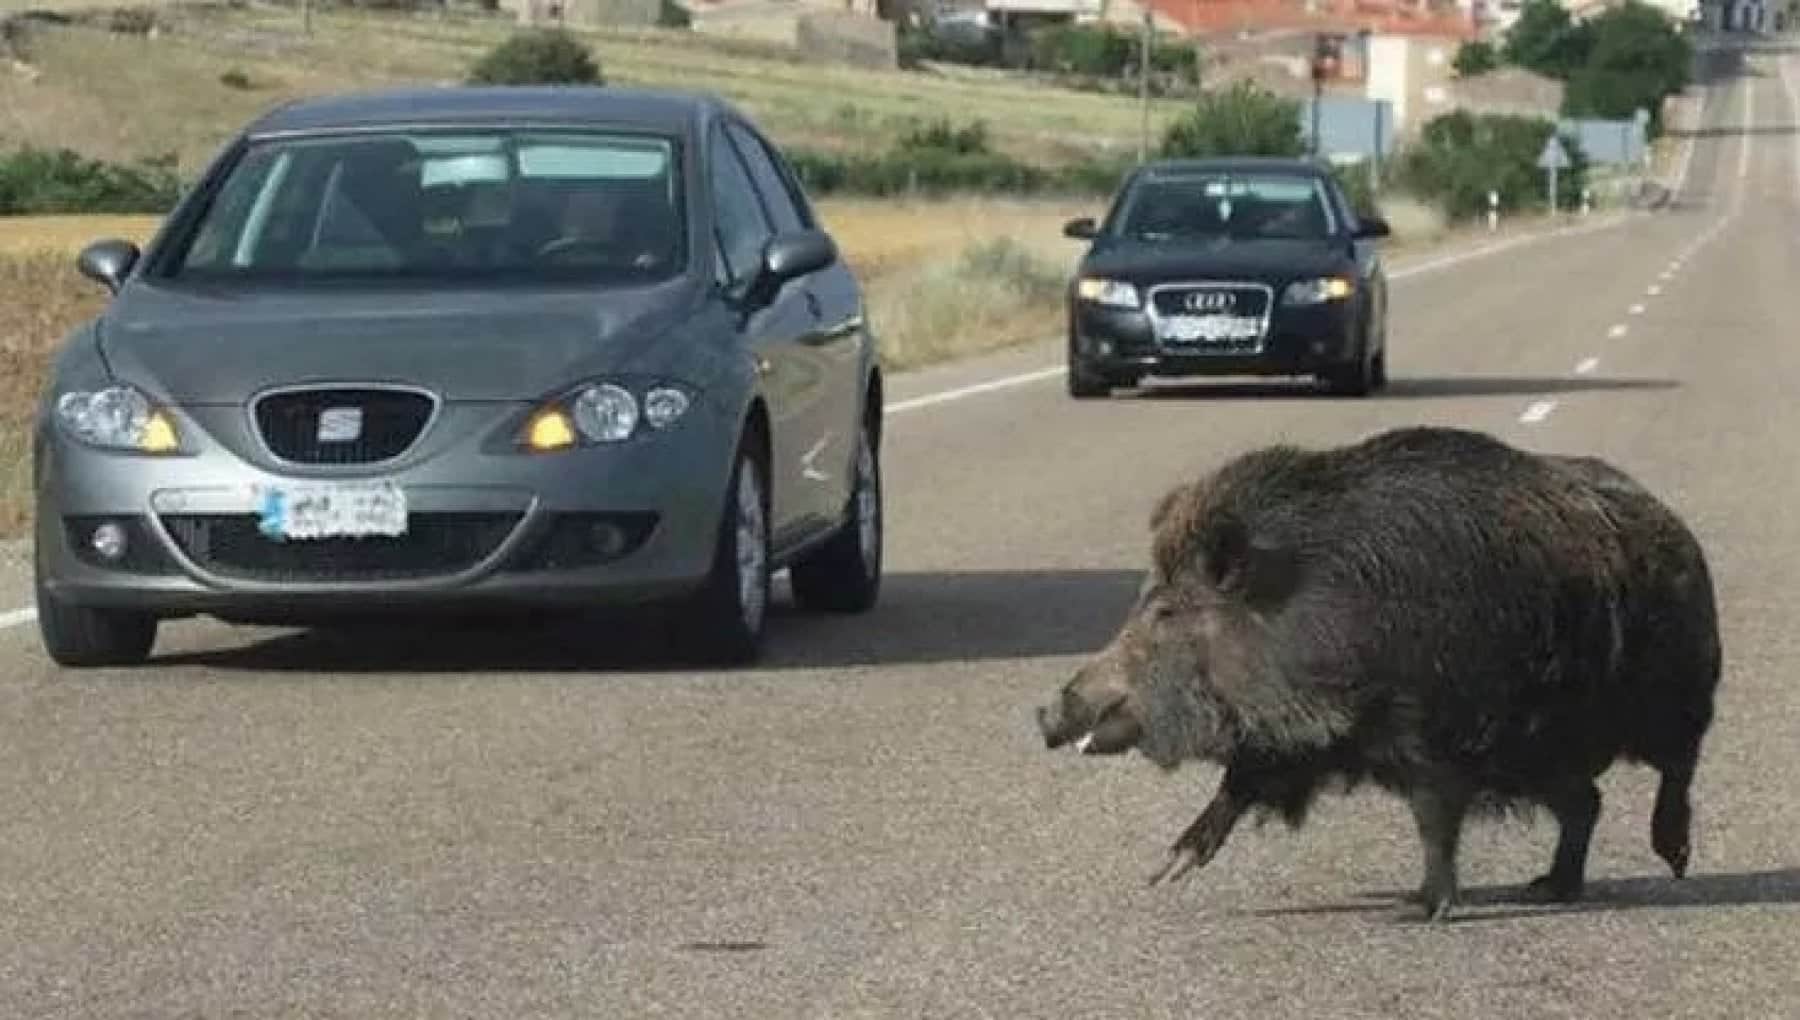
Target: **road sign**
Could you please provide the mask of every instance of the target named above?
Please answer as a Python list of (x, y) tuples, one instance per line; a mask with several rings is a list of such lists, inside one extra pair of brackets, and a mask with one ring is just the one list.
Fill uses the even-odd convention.
[(1568, 156), (1557, 134), (1550, 134), (1537, 160), (1537, 167), (1546, 170), (1557, 170), (1569, 168), (1571, 164)]

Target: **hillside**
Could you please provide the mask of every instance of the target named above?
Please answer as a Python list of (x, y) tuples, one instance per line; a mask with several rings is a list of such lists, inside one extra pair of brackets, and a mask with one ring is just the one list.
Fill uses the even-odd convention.
[[(155, 37), (90, 27), (34, 25), (22, 48), (23, 66), (0, 70), (0, 145), (66, 145), (92, 156), (129, 160), (175, 150), (183, 172), (191, 173), (236, 126), (260, 110), (287, 98), (391, 84), (459, 81), (474, 59), (516, 27), (508, 20), (467, 15), (407, 15), (343, 9), (314, 15), (312, 35), (304, 35), (294, 7), (160, 8)], [(867, 71), (808, 62), (793, 48), (700, 36), (677, 30), (583, 31), (611, 83), (713, 90), (743, 106), (784, 146), (856, 151), (884, 148), (911, 118), (985, 119), (999, 149), (1037, 162), (1055, 163), (1104, 150), (1135, 151), (1141, 114), (1135, 99), (1075, 92), (1009, 76)], [(1155, 138), (1182, 102), (1155, 103), (1150, 126)], [(227, 86), (220, 77), (233, 69), (248, 75), (250, 88)]]

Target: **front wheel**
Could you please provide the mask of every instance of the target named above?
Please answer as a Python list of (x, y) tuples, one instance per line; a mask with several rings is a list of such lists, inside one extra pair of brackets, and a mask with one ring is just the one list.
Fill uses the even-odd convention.
[(84, 607), (65, 603), (52, 595), (39, 576), (35, 585), (37, 621), (42, 644), (53, 661), (66, 668), (95, 668), (139, 665), (148, 659), (157, 635), (159, 622), (155, 616), (141, 612)]
[(712, 568), (705, 585), (688, 608), (682, 628), (705, 658), (729, 664), (744, 664), (754, 661), (760, 654), (765, 629), (770, 587), (768, 505), (764, 488), (762, 466), (748, 446), (740, 448), (729, 485)]
[(865, 424), (860, 432), (856, 472), (844, 525), (831, 540), (790, 567), (790, 577), (796, 602), (805, 609), (858, 614), (874, 607), (881, 582), (883, 538), (881, 482), (879, 460), (870, 428)]

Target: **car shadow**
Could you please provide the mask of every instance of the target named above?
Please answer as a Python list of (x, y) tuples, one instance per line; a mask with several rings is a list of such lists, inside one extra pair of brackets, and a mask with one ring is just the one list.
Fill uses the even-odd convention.
[[(1466, 887), (1460, 891), (1461, 910), (1452, 917), (1455, 923), (1477, 923), (1586, 914), (1609, 914), (1627, 911), (1733, 907), (1800, 905), (1800, 867), (1765, 871), (1692, 874), (1678, 881), (1667, 874), (1616, 879), (1589, 879), (1580, 902), (1570, 904), (1538, 903), (1528, 901), (1524, 884)], [(1385, 890), (1367, 893), (1365, 902), (1248, 910), (1247, 915), (1266, 918), (1354, 914), (1387, 915), (1397, 923), (1421, 923), (1417, 906), (1405, 900), (1411, 891)]]
[(1160, 382), (1155, 386), (1130, 392), (1135, 399), (1230, 399), (1265, 400), (1273, 398), (1354, 400), (1361, 402), (1401, 399), (1446, 399), (1487, 396), (1528, 396), (1581, 392), (1663, 390), (1678, 388), (1681, 384), (1675, 380), (1581, 376), (1552, 377), (1472, 376), (1391, 377), (1387, 388), (1365, 397), (1338, 396), (1306, 379), (1218, 383)]
[[(930, 664), (1088, 654), (1103, 646), (1118, 628), (1142, 581), (1138, 570), (1082, 570), (889, 573), (876, 609), (860, 616), (804, 612), (793, 607), (785, 583), (778, 585), (763, 659), (753, 668), (794, 670)], [(667, 613), (626, 613), (603, 616), (449, 617), (439, 620), (390, 617), (299, 629), (223, 631), (255, 636), (246, 644), (156, 656), (150, 667), (195, 666), (224, 671), (267, 673), (694, 672), (716, 669), (689, 655), (669, 631)]]

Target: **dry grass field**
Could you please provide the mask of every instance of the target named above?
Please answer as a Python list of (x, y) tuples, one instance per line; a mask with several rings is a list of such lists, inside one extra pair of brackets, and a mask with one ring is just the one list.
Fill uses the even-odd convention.
[[(383, 85), (459, 82), (474, 61), (515, 27), (510, 21), (459, 15), (411, 16), (345, 8), (315, 15), (312, 35), (305, 35), (293, 8), (250, 6), (190, 12), (165, 10), (155, 38), (75, 26), (33, 30), (25, 47), (29, 74), (0, 72), (0, 147), (21, 142), (68, 146), (93, 157), (128, 160), (174, 150), (184, 174), (194, 174), (234, 128), (260, 111), (291, 98)], [(1072, 91), (1014, 77), (869, 71), (806, 61), (792, 48), (672, 30), (582, 31), (610, 84), (708, 90), (724, 95), (758, 120), (779, 144), (859, 151), (884, 148), (910, 118), (986, 119), (997, 148), (1044, 163), (1105, 149), (1135, 152), (1141, 111), (1135, 100)], [(1171, 99), (1153, 104), (1151, 127), (1154, 138), (1186, 104)], [(220, 77), (233, 69), (246, 74), (250, 88), (228, 86)]]

